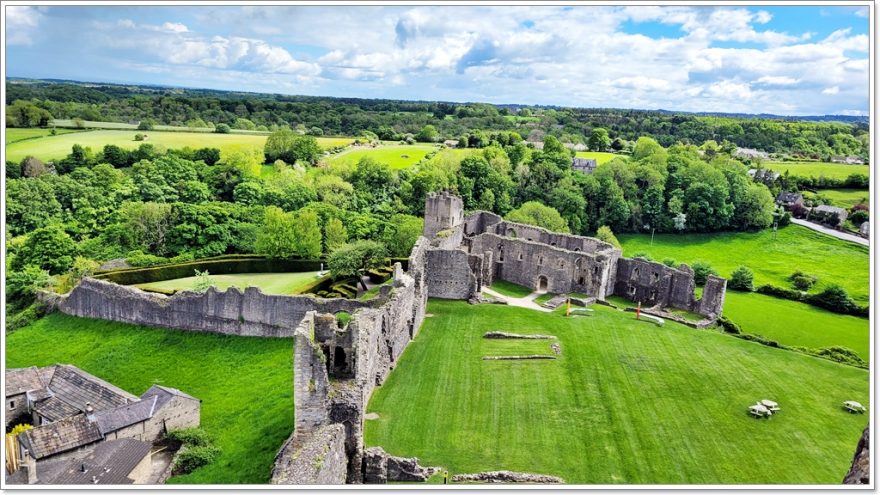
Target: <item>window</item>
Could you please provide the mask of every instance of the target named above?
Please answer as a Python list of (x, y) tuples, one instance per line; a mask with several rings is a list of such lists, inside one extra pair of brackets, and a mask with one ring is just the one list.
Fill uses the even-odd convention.
[(584, 277), (582, 275), (580, 278), (579, 276), (578, 283), (580, 285), (584, 285), (585, 281)]
[(504, 261), (504, 253), (503, 249), (499, 251), (499, 261)]
[(538, 264), (539, 266), (543, 264), (543, 258), (541, 255), (538, 260)]
[(657, 272), (653, 272), (652, 277), (653, 282), (657, 282), (659, 279), (659, 275)]
[(637, 267), (633, 270), (632, 275), (635, 277), (637, 277), (639, 273), (639, 268)]
[(562, 260), (560, 260), (559, 264), (559, 268), (562, 269), (564, 268), (564, 261)]
[(14, 409), (15, 407), (15, 401), (10, 401), (9, 403), (9, 407), (10, 409)]
[(518, 258), (519, 261), (522, 261), (523, 259), (523, 254), (521, 253), (519, 253)]
[(632, 286), (629, 289), (629, 293), (631, 296), (635, 296), (636, 292), (636, 287)]
[(593, 269), (593, 274), (596, 275), (598, 274), (599, 268), (598, 266), (594, 266)]
[(578, 268), (581, 268), (582, 264), (582, 259), (578, 258), (575, 262), (575, 266)]

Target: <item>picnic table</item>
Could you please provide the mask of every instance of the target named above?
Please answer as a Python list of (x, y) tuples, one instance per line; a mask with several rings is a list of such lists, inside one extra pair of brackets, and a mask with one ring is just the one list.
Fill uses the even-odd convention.
[(854, 401), (844, 401), (843, 406), (848, 412), (853, 413), (864, 413), (866, 410), (866, 408), (858, 402)]
[(757, 418), (764, 418), (764, 417), (768, 418), (772, 415), (772, 411), (760, 403), (756, 403), (758, 404), (753, 405), (748, 408), (749, 413), (753, 416)]
[(774, 413), (780, 411), (780, 409), (777, 403), (773, 401), (764, 399), (766, 400), (761, 400), (760, 403), (762, 405), (770, 411)]

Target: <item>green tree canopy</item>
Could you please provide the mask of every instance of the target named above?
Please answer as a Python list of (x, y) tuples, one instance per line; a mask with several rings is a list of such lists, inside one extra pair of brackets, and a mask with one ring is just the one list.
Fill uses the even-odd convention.
[(547, 206), (535, 201), (531, 201), (523, 204), (520, 208), (510, 211), (506, 217), (509, 221), (538, 226), (556, 232), (568, 233), (569, 229), (567, 224), (558, 211), (551, 207)]

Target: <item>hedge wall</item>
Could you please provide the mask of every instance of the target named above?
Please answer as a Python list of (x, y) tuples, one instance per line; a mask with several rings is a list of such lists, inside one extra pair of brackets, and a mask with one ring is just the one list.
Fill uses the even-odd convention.
[(869, 306), (860, 307), (851, 302), (843, 306), (824, 301), (821, 293), (815, 294), (810, 294), (804, 293), (794, 290), (783, 288), (767, 284), (756, 288), (755, 292), (771, 296), (800, 302), (812, 305), (835, 313), (851, 315), (868, 318), (870, 313)]

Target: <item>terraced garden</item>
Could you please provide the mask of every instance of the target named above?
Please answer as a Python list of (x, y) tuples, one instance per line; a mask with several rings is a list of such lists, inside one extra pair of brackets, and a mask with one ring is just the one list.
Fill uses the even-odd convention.
[[(595, 305), (592, 317), (565, 318), (559, 310), (550, 314), (496, 305), (471, 306), (463, 302), (431, 300), (423, 327), (386, 382), (375, 393), (367, 409), (379, 417), (366, 423), (366, 445), (380, 445), (393, 455), (418, 456), (422, 464), (444, 466), (453, 474), (502, 469), (557, 475), (572, 483), (840, 483), (868, 417), (846, 413), (840, 406), (845, 399), (866, 403), (870, 394), (868, 371), (735, 338), (716, 331), (696, 330), (670, 322), (662, 327), (635, 320), (633, 314)], [(556, 335), (563, 351), (557, 360), (509, 361), (483, 361), (481, 356), (523, 351), (504, 346), (542, 346), (538, 344), (500, 344), (480, 337), (489, 330)], [(771, 420), (757, 420), (746, 414), (746, 406), (764, 398), (779, 401), (783, 411)]]

